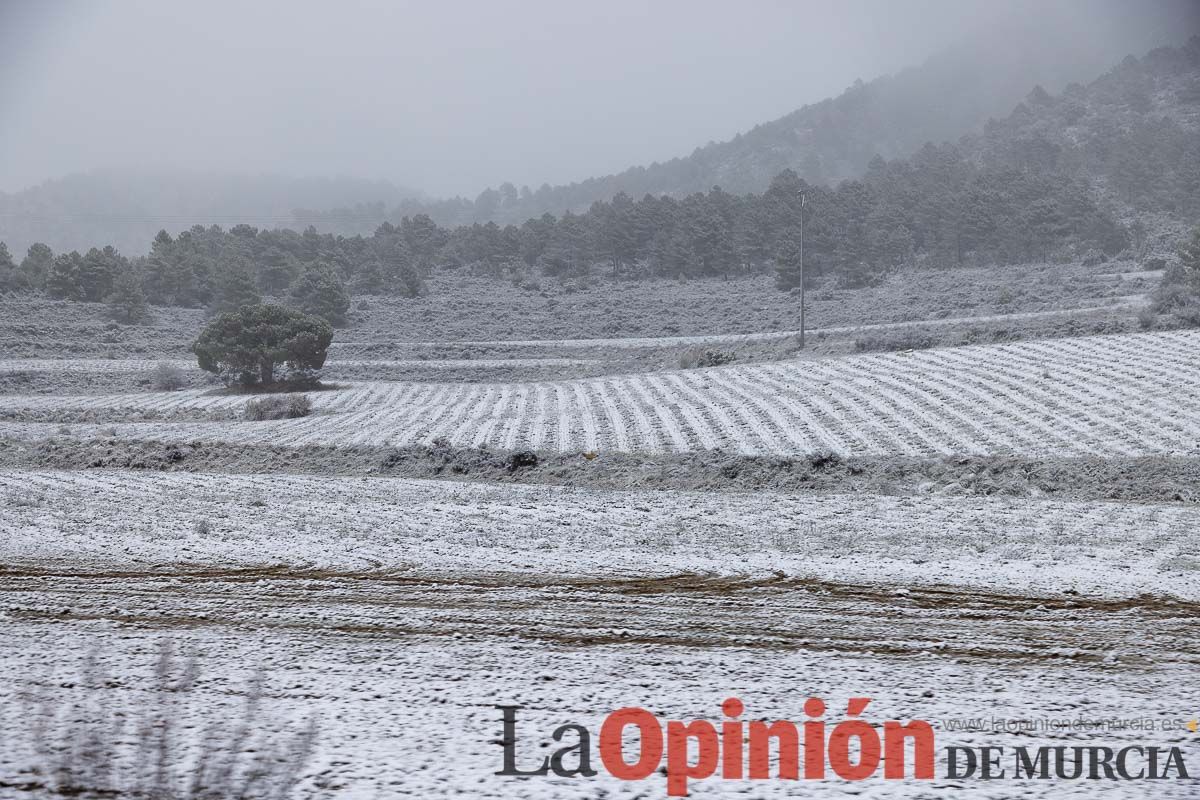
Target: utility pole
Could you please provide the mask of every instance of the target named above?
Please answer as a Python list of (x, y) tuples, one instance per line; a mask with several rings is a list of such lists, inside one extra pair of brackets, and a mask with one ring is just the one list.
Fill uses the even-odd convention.
[(805, 198), (804, 192), (800, 190), (800, 246), (799, 250), (800, 262), (800, 328), (799, 345), (800, 349), (805, 349), (805, 275), (804, 252), (804, 220)]

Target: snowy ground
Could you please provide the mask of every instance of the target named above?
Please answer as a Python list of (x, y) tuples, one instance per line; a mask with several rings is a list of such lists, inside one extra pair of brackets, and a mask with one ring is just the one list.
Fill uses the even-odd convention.
[[(716, 719), (727, 695), (743, 699), (750, 718), (804, 719), (800, 706), (810, 694), (827, 699), (834, 723), (851, 695), (873, 697), (868, 719), (929, 719), (939, 745), (1178, 743), (1195, 757), (1195, 735), (1183, 730), (998, 734), (950, 729), (981, 719), (1149, 719), (1168, 727), (1195, 714), (1200, 623), (1194, 554), (1200, 511), (1183, 506), (976, 499), (598, 491), (369, 479), (102, 472), (0, 473), (5, 644), (0, 660), (14, 746), (0, 751), (0, 779), (14, 783), (28, 775), (28, 721), (14, 697), (73, 696), (81, 655), (92, 649), (116, 683), (105, 690), (113, 702), (135, 708), (154, 699), (148, 669), (163, 638), (200, 657), (203, 674), (182, 717), (197, 725), (230, 703), (258, 665), (268, 670), (267, 705), (280, 719), (321, 718), (318, 753), (304, 773), (300, 797), (664, 797), (664, 782), (500, 778), (499, 704), (522, 704), (522, 752), (537, 758), (553, 727), (575, 721), (596, 732), (605, 714), (625, 705), (642, 705), (669, 719)], [(1193, 783), (957, 782), (809, 783), (809, 794), (885, 796), (1151, 796), (1191, 797)], [(709, 780), (691, 784), (696, 797), (791, 796), (788, 783)]]
[(137, 573), (222, 567), (267, 568), (372, 576), (446, 576), (501, 573), (588, 577), (662, 577), (685, 572), (736, 577), (783, 576), (848, 583), (936, 584), (1057, 595), (1069, 590), (1095, 597), (1126, 597), (1144, 593), (1199, 600), (1200, 507), (1189, 505), (933, 496), (901, 497), (861, 494), (782, 495), (755, 493), (621, 491), (372, 478), (105, 471), (0, 471), (0, 531), (4, 532), (0, 563), (13, 568)]
[[(499, 703), (522, 705), (518, 749), (522, 763), (542, 757), (555, 726), (579, 722), (597, 735), (602, 717), (622, 706), (644, 706), (665, 719), (720, 721), (723, 699), (741, 697), (748, 719), (805, 720), (804, 699), (825, 698), (830, 726), (843, 719), (848, 697), (871, 697), (867, 721), (927, 719), (937, 730), (938, 778), (931, 782), (700, 781), (690, 785), (694, 797), (1193, 797), (1196, 781), (948, 781), (940, 749), (952, 745), (1178, 745), (1200, 775), (1200, 736), (1181, 725), (1199, 716), (1200, 506), (1185, 502), (1135, 503), (917, 494), (654, 491), (287, 474), (227, 474), (106, 469), (6, 469), (0, 480), (0, 799), (41, 798), (37, 748), (63, 731), (85, 730), (103, 704), (124, 720), (164, 703), (189, 743), (210, 726), (233, 728), (252, 673), (265, 670), (267, 716), (277, 722), (319, 717), (316, 754), (303, 770), (296, 797), (312, 800), (403, 797), (663, 798), (665, 780), (501, 778)], [(878, 456), (1092, 454), (1112, 461), (1132, 455), (1200, 454), (1200, 364), (1196, 331), (1027, 342), (582, 379), (473, 384), (364, 381), (314, 395), (313, 417), (257, 424), (236, 418), (245, 398), (188, 391), (79, 396), (2, 395), (0, 433), (35, 443), (52, 437), (334, 445), (446, 441), (455, 446), (579, 451), (624, 452), (712, 450), (786, 456), (822, 450)], [(160, 692), (151, 673), (162, 641), (197, 657), (201, 673), (190, 692)], [(0, 361), (0, 371), (142, 372), (154, 361)], [(994, 732), (999, 719), (1055, 726), (1024, 733)], [(353, 363), (367, 373), (408, 363), (367, 359)], [(136, 762), (135, 729), (113, 737)], [(529, 359), (552, 370), (582, 361)], [(42, 702), (59, 714), (39, 730)], [(442, 360), (447, 370), (494, 362)], [(90, 653), (103, 679), (83, 667)]]

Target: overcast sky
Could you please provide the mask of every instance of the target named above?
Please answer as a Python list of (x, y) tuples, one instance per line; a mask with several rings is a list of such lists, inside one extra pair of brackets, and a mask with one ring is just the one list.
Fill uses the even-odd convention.
[[(436, 195), (475, 194), (487, 185), (562, 183), (679, 155), (840, 91), (857, 78), (867, 80), (915, 63), (981, 29), (994, 30), (1044, 4), (949, 0), (802, 2), (775, 0), (606, 0), (588, 3), (560, 0), (369, 2), (98, 0), (0, 0), (0, 190), (12, 191), (67, 173), (97, 167), (155, 165), (306, 175), (345, 175), (392, 180)], [(1060, 0), (1053, 10), (1079, 37), (1128, 25), (1132, 15), (1154, 13), (1149, 2), (1104, 3), (1097, 0)]]

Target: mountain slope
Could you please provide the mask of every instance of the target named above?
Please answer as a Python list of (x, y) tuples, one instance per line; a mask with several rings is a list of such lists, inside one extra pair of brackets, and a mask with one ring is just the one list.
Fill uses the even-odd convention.
[(1073, 83), (1057, 96), (1036, 87), (1004, 120), (990, 120), (981, 133), (962, 138), (960, 148), (968, 158), (985, 167), (1006, 167), (1039, 172), (1068, 172), (1089, 179), (1095, 186), (1125, 208), (1146, 212), (1167, 212), (1188, 223), (1200, 218), (1200, 36), (1177, 48), (1159, 48), (1138, 59), (1131, 56), (1086, 86)]
[[(990, 118), (1008, 115), (1036, 84), (1056, 92), (1074, 81), (1089, 80), (1109, 67), (1121, 54), (1142, 47), (1112, 50), (1103, 36), (1085, 46), (1063, 46), (1058, 29), (1031, 21), (1019, 30), (991, 32), (894, 75), (857, 83), (838, 96), (815, 103), (720, 143), (709, 143), (687, 156), (561, 186), (519, 190), (510, 184), (484, 191), (473, 202), (461, 198), (430, 204), (409, 201), (396, 207), (392, 218), (426, 212), (444, 226), (489, 221), (517, 224), (546, 213), (581, 212), (622, 192), (636, 199), (646, 194), (681, 197), (717, 186), (734, 195), (764, 191), (776, 175), (789, 168), (810, 182), (830, 184), (861, 176), (874, 156), (890, 159), (910, 156), (928, 142), (954, 141), (982, 127)], [(317, 214), (302, 220), (324, 230), (337, 228), (336, 217)]]

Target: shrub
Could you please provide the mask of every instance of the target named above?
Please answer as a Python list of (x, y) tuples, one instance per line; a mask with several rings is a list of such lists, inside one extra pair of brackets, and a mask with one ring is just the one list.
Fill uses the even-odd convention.
[[(251, 679), (240, 711), (212, 706), (213, 700), (193, 695), (201, 669), (193, 657), (177, 663), (170, 642), (162, 643), (151, 689), (144, 698), (133, 700), (99, 667), (95, 651), (86, 657), (79, 680), (64, 683), (44, 677), (34, 686), (53, 687), (54, 699), (42, 699), (19, 716), (29, 726), (29, 756), (33, 758), (32, 781), (20, 788), (37, 796), (93, 798), (144, 798), (148, 800), (212, 800), (226, 798), (282, 800), (293, 796), (313, 752), (317, 729), (314, 717), (296, 725), (264, 708), (264, 677), (261, 670)], [(200, 713), (199, 726), (193, 721)]]
[(835, 287), (844, 290), (852, 290), (875, 287), (881, 284), (887, 275), (883, 272), (864, 262), (848, 263), (836, 274)]
[(396, 288), (403, 297), (414, 299), (424, 294), (426, 290), (424, 280), (416, 267), (410, 264), (404, 264), (396, 271)]
[(244, 419), (252, 421), (277, 420), (299, 418), (307, 416), (311, 413), (311, 402), (307, 395), (294, 395), (273, 396), (247, 401), (244, 410)]
[(169, 362), (161, 361), (155, 365), (152, 377), (152, 387), (158, 391), (174, 391), (180, 389), (187, 383), (182, 369)]
[(680, 367), (684, 369), (700, 368), (718, 366), (734, 362), (737, 358), (735, 353), (696, 346), (688, 349), (681, 354), (679, 360)]
[(889, 331), (885, 330), (877, 334), (870, 334), (855, 338), (855, 349), (859, 352), (892, 351), (929, 349), (939, 345), (939, 340), (933, 333), (906, 329), (898, 329)]
[(1179, 261), (1169, 266), (1151, 297), (1151, 310), (1159, 314), (1169, 314), (1179, 322), (1190, 327), (1200, 327), (1200, 227), (1193, 231), (1191, 239), (1179, 248)]

